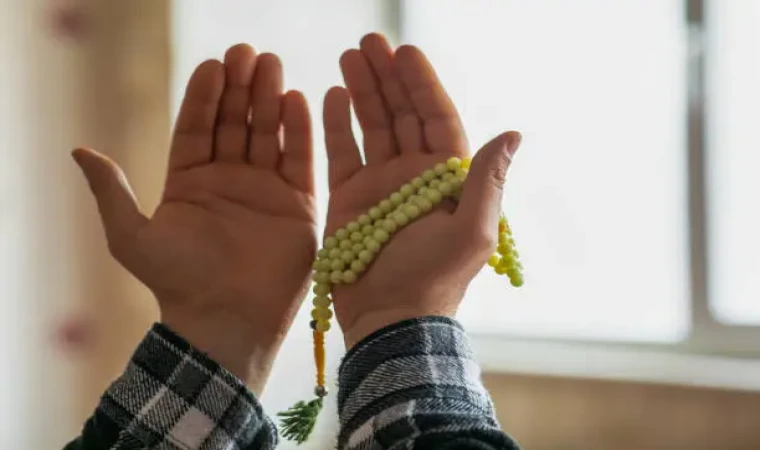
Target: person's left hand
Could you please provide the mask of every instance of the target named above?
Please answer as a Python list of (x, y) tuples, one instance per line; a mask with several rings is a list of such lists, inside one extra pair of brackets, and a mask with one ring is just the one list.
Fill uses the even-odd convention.
[(121, 170), (111, 160), (90, 150), (76, 150), (73, 155), (83, 170), (97, 200), (111, 253), (122, 265), (152, 290), (158, 300), (163, 322), (242, 379), (248, 379), (257, 394), (262, 389), (273, 360), (309, 285), (310, 268), (316, 248), (311, 128), (307, 105), (301, 93), (294, 91), (283, 94), (282, 66), (275, 54), (256, 54), (251, 47), (242, 44), (227, 51), (224, 64), (211, 60), (200, 65), (190, 79), (176, 125), (163, 198), (152, 218), (143, 216)]

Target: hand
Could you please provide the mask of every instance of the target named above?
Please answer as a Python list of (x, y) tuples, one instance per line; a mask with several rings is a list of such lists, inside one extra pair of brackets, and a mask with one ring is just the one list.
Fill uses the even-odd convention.
[[(394, 52), (382, 36), (371, 34), (361, 40), (360, 50), (348, 50), (341, 58), (341, 67), (347, 88), (333, 87), (325, 97), (324, 112), (325, 136), (329, 162), (330, 199), (326, 235), (332, 235), (339, 228), (353, 220), (426, 169), (453, 156), (465, 158), (468, 154), (467, 140), (457, 111), (438, 80), (432, 66), (421, 51), (411, 46), (402, 46)], [(511, 132), (501, 135), (484, 146), (472, 163), (459, 205), (444, 205), (395, 234), (356, 284), (337, 286), (333, 295), (337, 318), (349, 347), (377, 329), (405, 319), (433, 315), (454, 316), (469, 283), (496, 248), (497, 227), (501, 206), (502, 187), (511, 158), (519, 145), (520, 134)], [(365, 165), (351, 130), (349, 103), (353, 105), (364, 136)]]
[[(189, 81), (173, 135), (164, 193), (159, 207), (150, 219), (143, 215), (120, 169), (104, 156), (90, 150), (78, 149), (72, 154), (83, 171), (96, 198), (111, 253), (128, 270), (153, 291), (159, 303), (163, 322), (244, 380), (248, 378), (255, 392), (261, 390), (280, 344), (308, 287), (310, 267), (316, 244), (311, 131), (307, 105), (302, 93), (291, 91), (283, 95), (282, 66), (275, 54), (256, 54), (250, 46), (240, 45), (228, 49), (224, 65), (217, 60), (201, 63)], [(283, 127), (282, 143), (278, 134)]]

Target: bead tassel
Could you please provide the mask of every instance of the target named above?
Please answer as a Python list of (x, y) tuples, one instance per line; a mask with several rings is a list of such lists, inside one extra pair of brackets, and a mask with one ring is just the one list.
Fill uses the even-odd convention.
[[(353, 221), (349, 223), (324, 240), (324, 247), (318, 251), (313, 267), (314, 293), (311, 327), (313, 331), (314, 357), (316, 369), (315, 399), (307, 403), (299, 402), (287, 411), (279, 414), (284, 437), (294, 440), (300, 444), (306, 440), (313, 429), (318, 414), (321, 409), (323, 397), (327, 395), (325, 369), (325, 352), (324, 335), (331, 327), (330, 320), (334, 314), (330, 308), (332, 288), (336, 285), (354, 283), (371, 264), (376, 255), (394, 234), (431, 211), (446, 198), (459, 199), (470, 165), (471, 159), (451, 158), (444, 163), (438, 163), (431, 169), (426, 170)], [(522, 268), (507, 219), (501, 214), (498, 225), (498, 245), (488, 262), (497, 274), (507, 276), (513, 286), (520, 287), (523, 283)]]
[(314, 354), (316, 369), (316, 378), (317, 386), (326, 390), (325, 385), (325, 352), (324, 333), (315, 331), (313, 332)]

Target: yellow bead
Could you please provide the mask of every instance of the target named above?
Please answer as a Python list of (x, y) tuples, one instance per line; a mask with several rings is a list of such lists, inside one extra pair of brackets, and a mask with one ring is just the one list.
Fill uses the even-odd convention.
[(349, 232), (355, 232), (359, 230), (361, 228), (360, 227), (359, 223), (355, 222), (350, 222), (346, 227)]
[(365, 246), (368, 251), (372, 253), (376, 253), (380, 248), (380, 244), (375, 238), (371, 238), (371, 239), (365, 241)]
[(348, 284), (351, 284), (357, 281), (357, 274), (352, 270), (346, 270), (343, 274), (343, 281)]
[(444, 174), (447, 170), (447, 165), (444, 163), (439, 163), (434, 166), (433, 170), (435, 174), (435, 175), (440, 176)]
[(467, 178), (467, 171), (463, 169), (458, 169), (455, 173), (455, 177), (463, 181)]
[(328, 308), (332, 302), (331, 303), (331, 299), (327, 296), (315, 296), (313, 300), (313, 305), (318, 308)]
[(506, 274), (506, 270), (504, 267), (500, 266), (496, 266), (494, 270), (495, 270), (496, 274), (497, 274), (501, 275)]
[(497, 246), (497, 251), (500, 255), (504, 256), (505, 255), (511, 254), (511, 249), (509, 246), (500, 244), (500, 245)]
[(404, 198), (408, 198), (410, 196), (415, 193), (415, 188), (410, 184), (406, 184), (402, 185), (399, 191), (399, 192)]
[(335, 270), (337, 271), (333, 271), (330, 275), (331, 282), (334, 284), (338, 284), (342, 283), (343, 279), (342, 277), (343, 271), (341, 270)]
[(498, 236), (498, 241), (499, 245), (506, 245), (511, 246), (510, 239), (509, 235), (505, 232), (501, 232)]
[(433, 205), (431, 201), (427, 199), (427, 197), (420, 196), (416, 199), (415, 203), (423, 213), (429, 212), (433, 207)]
[(418, 189), (424, 186), (425, 184), (425, 180), (424, 180), (420, 177), (414, 177), (416, 178), (412, 179), (411, 184), (415, 189)]
[(378, 207), (373, 207), (369, 210), (368, 214), (371, 219), (377, 219), (383, 216), (383, 211)]
[[(379, 243), (383, 243), (387, 242), (390, 236), (389, 235), (385, 230), (381, 229), (376, 229), (373, 236), (375, 240)], [(369, 245), (368, 248), (369, 250)]]
[(338, 239), (334, 237), (329, 237), (325, 239), (324, 244), (324, 248), (329, 250), (330, 249), (335, 248), (338, 244)]
[(314, 286), (313, 291), (314, 294), (320, 296), (318, 295), (324, 296), (328, 295), (331, 291), (331, 287), (330, 284), (323, 283), (319, 283)]
[[(379, 209), (381, 210), (381, 216), (383, 215), (382, 214), (386, 214), (391, 211), (392, 211), (393, 207), (393, 205), (390, 200), (386, 199), (383, 199), (379, 204)], [(373, 219), (375, 219), (374, 216)]]
[(373, 258), (373, 253), (368, 250), (362, 250), (358, 255), (359, 260), (360, 260), (366, 264), (370, 263), (371, 262)]
[(345, 250), (341, 255), (341, 259), (347, 263), (350, 263), (355, 257), (354, 253), (349, 250)]
[(438, 204), (442, 201), (443, 197), (440, 191), (431, 189), (426, 192), (426, 196), (430, 202), (434, 205)]
[(336, 231), (335, 236), (338, 240), (342, 240), (346, 239), (349, 235), (349, 232), (344, 228), (340, 228)]
[(330, 309), (322, 308), (316, 308), (312, 310), (311, 315), (313, 319), (318, 321), (321, 320), (328, 321), (334, 315)]
[(362, 233), (358, 231), (353, 231), (350, 236), (350, 240), (354, 243), (362, 242), (362, 241), (364, 237)]
[(361, 214), (357, 220), (359, 224), (363, 226), (367, 225), (371, 223), (371, 218), (366, 214)]
[(339, 258), (331, 260), (330, 265), (330, 270), (333, 271), (342, 271), (345, 267), (346, 262)]
[(414, 204), (409, 203), (409, 204), (404, 205), (404, 209), (403, 210), (407, 217), (411, 220), (413, 220), (417, 218), (421, 213), (420, 208)]
[(351, 270), (355, 273), (357, 274), (362, 272), (366, 269), (366, 265), (365, 264), (362, 260), (358, 259), (355, 259), (351, 264)]
[(315, 272), (312, 278), (316, 283), (326, 283), (330, 282), (330, 277), (328, 273), (326, 272)]
[(318, 261), (318, 268), (316, 268), (320, 271), (327, 272), (331, 269), (331, 262), (328, 258), (324, 260)]
[(429, 188), (432, 189), (437, 189), (441, 182), (439, 179), (433, 179), (429, 184)]
[(461, 168), (466, 170), (470, 168), (471, 162), (471, 158), (463, 158), (461, 161)]
[(389, 199), (394, 207), (398, 206), (399, 205), (404, 202), (404, 198), (399, 192), (395, 192), (390, 195)]
[(513, 265), (513, 261), (510, 260), (506, 257), (502, 257), (499, 261), (497, 267), (501, 267), (505, 269), (505, 270), (509, 270), (512, 269)]
[(438, 187), (438, 189), (444, 196), (448, 196), (449, 195), (453, 192), (453, 188), (451, 184), (449, 182), (443, 181), (442, 181)]
[(524, 283), (523, 276), (521, 275), (516, 275), (518, 276), (510, 277), (510, 283), (515, 287), (521, 287)]
[(434, 171), (429, 169), (427, 170), (426, 170), (422, 173), (421, 177), (425, 182), (429, 182), (433, 180), (436, 176)]
[(492, 267), (496, 267), (498, 264), (500, 260), (500, 259), (499, 255), (494, 254), (493, 256), (492, 254), (488, 260), (488, 265)]
[(441, 177), (441, 181), (445, 181), (449, 182), (454, 179), (456, 178), (455, 174), (451, 172), (447, 172)]
[(329, 250), (325, 248), (321, 248), (323, 249), (318, 250), (317, 254), (318, 258), (327, 258), (329, 254)]
[(349, 250), (352, 246), (353, 244), (351, 240), (348, 239), (340, 241), (339, 248), (341, 250)]
[(390, 234), (391, 233), (395, 232), (397, 228), (397, 225), (395, 221), (391, 219), (385, 219), (382, 224), (381, 228)]
[(393, 214), (393, 221), (400, 227), (402, 227), (409, 223), (409, 219), (406, 214), (400, 211), (398, 211)]
[(328, 255), (330, 259), (334, 259), (339, 257), (341, 253), (342, 252), (340, 248), (334, 248), (330, 250)]
[(330, 327), (331, 326), (329, 321), (325, 321), (317, 320), (315, 326), (315, 330), (323, 333), (329, 331)]
[(462, 162), (459, 158), (455, 157), (452, 157), (447, 160), (446, 165), (448, 170), (452, 172), (454, 172), (458, 169), (459, 169), (462, 163)]
[(361, 232), (365, 235), (369, 235), (373, 233), (374, 227), (370, 224), (368, 224), (363, 226)]
[(351, 249), (351, 251), (356, 254), (357, 254), (363, 250), (364, 250), (364, 244), (362, 243), (355, 243)]
[(448, 181), (452, 186), (454, 192), (456, 192), (460, 190), (463, 184), (463, 180), (456, 176), (451, 177)]

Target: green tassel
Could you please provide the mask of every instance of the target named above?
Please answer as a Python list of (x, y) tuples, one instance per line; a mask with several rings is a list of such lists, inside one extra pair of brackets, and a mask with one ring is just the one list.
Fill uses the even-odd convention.
[(300, 401), (286, 411), (278, 413), (277, 416), (281, 418), (280, 423), (283, 437), (287, 439), (301, 444), (306, 441), (313, 430), (319, 413), (323, 405), (322, 397), (319, 397), (307, 403)]

